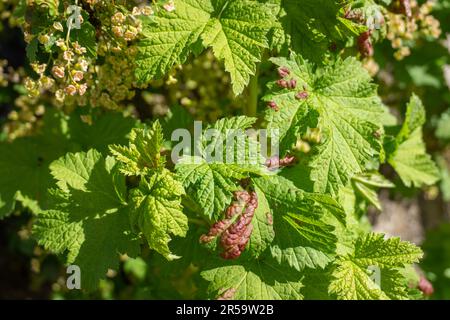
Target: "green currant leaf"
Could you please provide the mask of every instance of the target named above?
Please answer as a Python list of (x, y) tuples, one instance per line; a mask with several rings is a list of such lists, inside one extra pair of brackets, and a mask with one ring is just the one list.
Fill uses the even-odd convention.
[(426, 119), (424, 106), (417, 96), (413, 95), (410, 102), (407, 107), (406, 119), (402, 127), (395, 140), (396, 148), (388, 157), (388, 161), (395, 169), (405, 185), (409, 187), (413, 186), (420, 187), (424, 185), (432, 185), (439, 180), (439, 171), (436, 165), (431, 158), (426, 152), (426, 150), (422, 135), (422, 127)]
[(144, 84), (148, 82), (153, 78), (161, 78), (176, 64), (181, 64), (185, 62), (191, 52), (198, 51), (198, 42), (202, 41), (204, 47), (211, 47), (216, 57), (224, 62), (226, 71), (230, 72), (234, 94), (240, 94), (256, 71), (256, 63), (260, 61), (262, 50), (268, 46), (267, 34), (271, 25), (270, 20), (271, 12), (256, 1), (242, 0), (174, 0), (175, 10), (169, 13), (161, 9), (154, 19), (144, 21), (144, 38), (138, 44), (139, 51), (136, 75), (139, 83)]
[(335, 263), (336, 265), (332, 273), (333, 279), (330, 284), (329, 290), (331, 294), (335, 294), (338, 299), (348, 299), (352, 300), (361, 299), (404, 299), (408, 297), (406, 284), (402, 275), (397, 269), (416, 262), (422, 257), (422, 251), (414, 245), (396, 238), (384, 239), (384, 234), (379, 234), (371, 233), (357, 238), (352, 253), (345, 256), (341, 256)]
[(180, 182), (175, 179), (173, 174), (164, 168), (161, 172), (155, 173), (148, 178), (142, 178), (139, 188), (131, 190), (131, 207), (130, 216), (132, 225), (138, 227), (142, 232), (147, 240), (150, 248), (160, 253), (170, 261), (179, 257), (171, 253), (168, 245), (171, 239), (171, 234), (176, 236), (185, 237), (188, 229), (188, 220), (182, 211), (181, 200), (181, 196), (185, 194), (183, 187)]
[(294, 300), (302, 299), (302, 295), (300, 291), (303, 286), (301, 282), (301, 274), (294, 270), (285, 266), (278, 265), (277, 262), (270, 259), (246, 261), (242, 264), (234, 263), (225, 264), (220, 260), (217, 265), (212, 265), (200, 274), (210, 283), (207, 290), (208, 295), (212, 298), (220, 298), (242, 300)]
[(97, 288), (99, 280), (104, 278), (108, 269), (118, 269), (120, 254), (126, 254), (130, 256), (136, 256), (140, 249), (138, 238), (130, 232), (129, 213), (126, 204), (123, 200), (123, 193), (126, 189), (124, 177), (118, 178), (114, 159), (109, 157), (105, 159), (98, 151), (92, 150), (86, 153), (71, 153), (51, 164), (52, 175), (57, 179), (57, 183), (60, 188), (58, 205), (50, 210), (40, 212), (33, 227), (33, 233), (37, 238), (39, 243), (49, 250), (60, 254), (67, 253), (67, 263), (79, 266), (81, 271), (81, 285), (83, 289), (90, 290)]
[(314, 147), (309, 158), (305, 159), (306, 164), (310, 171), (310, 178), (313, 182), (313, 188), (315, 192), (337, 195), (339, 189), (347, 184), (353, 175), (365, 171), (369, 168), (376, 167), (377, 160), (381, 149), (380, 137), (382, 133), (381, 117), (384, 109), (369, 75), (359, 62), (351, 58), (314, 70), (313, 66), (294, 53), (290, 59), (281, 58), (271, 59), (275, 64), (288, 70), (289, 74), (283, 79), (296, 88), (281, 88), (275, 83), (271, 84), (272, 93), (265, 97), (266, 101), (274, 102), (280, 110), (269, 110), (266, 117), (270, 129), (280, 129), (281, 141), (281, 149), (285, 153), (291, 149), (295, 142), (305, 134), (308, 128), (318, 127), (321, 132), (320, 143)]

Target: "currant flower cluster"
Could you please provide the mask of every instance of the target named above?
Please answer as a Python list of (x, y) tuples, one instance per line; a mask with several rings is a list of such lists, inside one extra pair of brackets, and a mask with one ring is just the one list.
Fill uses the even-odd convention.
[(225, 259), (230, 259), (230, 260), (239, 258), (249, 242), (253, 229), (252, 220), (254, 216), (256, 208), (258, 207), (258, 200), (256, 192), (243, 191), (234, 192), (235, 200), (227, 209), (225, 215), (225, 219), (216, 222), (210, 229), (208, 233), (200, 237), (200, 243), (208, 243), (220, 236), (220, 244), (223, 249), (221, 256)]
[(397, 60), (401, 60), (410, 55), (414, 40), (421, 37), (427, 37), (438, 38), (441, 33), (440, 24), (438, 20), (434, 18), (431, 14), (432, 9), (436, 2), (432, 0), (429, 0), (420, 6), (416, 0), (406, 0), (401, 2), (401, 5), (398, 12), (394, 12), (388, 11), (386, 19), (388, 28), (387, 39), (391, 41), (392, 46), (396, 51), (394, 56)]
[(90, 101), (91, 105), (111, 109), (117, 109), (123, 106), (123, 101), (130, 101), (135, 95), (135, 89), (134, 66), (137, 49), (132, 42), (137, 39), (142, 30), (141, 20), (138, 18), (143, 15), (148, 16), (154, 14), (153, 10), (150, 6), (145, 4), (138, 6), (128, 7), (120, 6), (112, 6), (110, 1), (95, 1), (91, 6), (96, 18), (99, 22), (98, 32), (98, 46), (97, 53), (102, 58), (102, 63), (95, 66), (95, 72), (94, 77), (96, 81), (90, 92)]
[[(18, 137), (26, 135), (32, 132), (35, 127), (35, 125), (45, 112), (44, 104), (38, 98), (31, 98), (26, 95), (18, 95), (15, 99), (13, 93), (11, 97), (11, 102), (16, 107), (8, 115), (8, 121), (3, 126), (2, 131), (5, 133), (9, 140), (13, 140)], [(9, 88), (10, 92), (14, 92), (14, 88), (20, 91), (24, 83), (25, 73), (23, 68), (15, 69), (13, 67), (9, 66), (7, 60), (0, 60), (0, 87)]]
[[(11, 113), (8, 134), (13, 138), (30, 133), (36, 125), (26, 124), (27, 128), (22, 126), (21, 119), (39, 119), (44, 105), (54, 105), (69, 112), (77, 105), (88, 105), (111, 109), (134, 109), (138, 101), (134, 100), (137, 87), (135, 81), (134, 71), (137, 48), (135, 44), (141, 32), (140, 15), (153, 15), (153, 10), (146, 0), (141, 4), (119, 1), (79, 1), (82, 14), (79, 18), (82, 29), (86, 23), (91, 23), (95, 29), (95, 47), (86, 48), (72, 38), (66, 27), (68, 16), (67, 10), (54, 13), (54, 21), (37, 33), (31, 22), (26, 19), (22, 26), (26, 42), (38, 42), (39, 47), (49, 53), (49, 59), (44, 61), (37, 59), (31, 66), (34, 72), (27, 76), (24, 71), (20, 81), (28, 92), (27, 96), (21, 96), (15, 104), (15, 111)], [(226, 114), (238, 114), (244, 97), (235, 98), (230, 90), (231, 80), (209, 51), (199, 59), (180, 68), (175, 68), (165, 81), (154, 81), (151, 85), (165, 92), (162, 100), (156, 95), (145, 92), (145, 97), (156, 101), (146, 101), (151, 104), (163, 102), (163, 108), (166, 112), (171, 104), (179, 104), (185, 107), (199, 120), (215, 121)], [(167, 1), (164, 6), (164, 10), (171, 11), (175, 9), (173, 1)], [(30, 1), (27, 5), (32, 15), (35, 1)], [(64, 1), (66, 7), (75, 2)], [(215, 86), (218, 81), (223, 86)], [(16, 0), (7, 0), (10, 4)]]
[[(56, 99), (56, 104), (63, 105), (84, 105), (88, 103), (95, 107), (119, 108), (122, 101), (131, 99), (134, 94), (134, 59), (137, 49), (129, 43), (136, 40), (142, 30), (141, 23), (139, 16), (154, 14), (150, 5), (132, 6), (128, 3), (114, 3), (110, 1), (83, 1), (83, 7), (79, 7), (83, 14), (76, 18), (82, 26), (84, 22), (84, 16), (95, 22), (96, 42), (95, 55), (104, 59), (97, 59), (87, 54), (87, 48), (82, 46), (78, 41), (73, 41), (70, 36), (71, 30), (64, 28), (63, 24), (69, 18), (67, 9), (58, 15), (52, 27), (36, 35), (32, 33), (32, 25), (25, 22), (24, 31), (25, 40), (29, 43), (37, 38), (40, 45), (48, 47), (58, 52), (57, 57), (51, 57), (48, 64), (39, 65), (38, 79), (28, 78), (26, 85), (30, 96), (41, 95), (45, 92), (52, 93)], [(72, 3), (65, 2), (66, 7)]]
[[(92, 59), (88, 57), (86, 47), (82, 46), (78, 41), (71, 41), (70, 36), (71, 28), (65, 29), (61, 21), (66, 21), (69, 17), (69, 11), (65, 10), (57, 19), (53, 24), (37, 34), (33, 33), (35, 26), (27, 20), (23, 26), (24, 38), (29, 45), (33, 40), (37, 40), (40, 46), (52, 51), (47, 63), (32, 62), (31, 67), (37, 75), (37, 79), (31, 76), (25, 79), (25, 86), (30, 97), (37, 97), (42, 95), (47, 92), (53, 94), (56, 100), (56, 104), (62, 105), (66, 101), (66, 97), (72, 97), (76, 96), (81, 97), (85, 95), (92, 77), (88, 73), (88, 68), (92, 63)], [(82, 25), (85, 21), (81, 14), (74, 18)], [(78, 98), (77, 102), (81, 105), (85, 105), (87, 100)], [(64, 5), (68, 6), (68, 2)]]
[(78, 42), (76, 41), (72, 43), (67, 43), (62, 39), (58, 39), (56, 44), (60, 50), (59, 56), (54, 64), (52, 68), (52, 73), (57, 82), (60, 82), (64, 89), (58, 89), (55, 93), (56, 99), (61, 102), (63, 102), (66, 95), (72, 96), (76, 95), (83, 96), (86, 92), (88, 85), (86, 81), (85, 76), (88, 70), (89, 64), (85, 56), (87, 51), (85, 47), (80, 46)]

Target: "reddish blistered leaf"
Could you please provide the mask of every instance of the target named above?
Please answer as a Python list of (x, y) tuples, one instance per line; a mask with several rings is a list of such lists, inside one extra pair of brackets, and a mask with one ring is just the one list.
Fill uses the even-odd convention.
[(426, 277), (422, 276), (421, 277), (418, 284), (418, 288), (424, 295), (425, 296), (430, 296), (434, 293), (434, 289), (432, 284), (430, 283)]
[(364, 57), (369, 57), (373, 56), (374, 52), (373, 46), (371, 38), (371, 31), (366, 31), (359, 36), (358, 41), (358, 47), (360, 54)]
[(227, 290), (224, 293), (218, 297), (217, 300), (232, 300), (236, 292), (236, 290), (235, 288), (231, 288)]

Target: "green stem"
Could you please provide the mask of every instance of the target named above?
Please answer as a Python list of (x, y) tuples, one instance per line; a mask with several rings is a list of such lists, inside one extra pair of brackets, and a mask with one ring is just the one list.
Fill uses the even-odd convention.
[(248, 100), (247, 104), (244, 109), (244, 114), (247, 116), (252, 117), (256, 117), (257, 113), (258, 101), (259, 86), (258, 82), (259, 74), (259, 67), (258, 65), (254, 76), (251, 77), (248, 89), (249, 91)]

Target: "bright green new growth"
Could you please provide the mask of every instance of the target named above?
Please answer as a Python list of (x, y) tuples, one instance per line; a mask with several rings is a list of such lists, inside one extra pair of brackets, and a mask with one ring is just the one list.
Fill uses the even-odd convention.
[(121, 170), (122, 173), (128, 176), (143, 176), (163, 167), (165, 162), (160, 153), (164, 142), (163, 132), (160, 123), (157, 121), (152, 124), (151, 128), (139, 129), (132, 129), (130, 136), (130, 141), (128, 147), (117, 145), (110, 146), (110, 150), (117, 160), (122, 163)]
[(163, 171), (154, 174), (147, 179), (143, 178), (138, 188), (131, 191), (131, 203), (130, 216), (132, 225), (136, 225), (142, 231), (148, 242), (149, 247), (158, 252), (168, 259), (171, 260), (179, 257), (172, 254), (168, 246), (171, 239), (169, 234), (184, 237), (188, 229), (188, 220), (182, 210), (181, 201), (181, 197), (184, 193), (183, 185), (175, 179), (173, 174), (164, 168)]
[[(76, 264), (81, 268), (83, 275), (82, 282), (85, 289), (93, 289), (97, 286), (98, 280), (104, 276), (108, 268), (118, 268), (118, 254), (138, 255), (139, 249), (138, 233), (142, 232), (150, 247), (170, 260), (178, 257), (171, 253), (168, 246), (172, 235), (185, 237), (187, 230), (187, 218), (182, 211), (181, 200), (184, 190), (181, 183), (174, 179), (174, 174), (161, 167), (164, 163), (164, 159), (160, 157), (160, 150), (163, 140), (161, 127), (156, 121), (150, 129), (133, 129), (130, 138), (130, 147), (112, 146), (117, 158), (122, 164), (117, 164), (113, 157), (104, 158), (99, 152), (92, 150), (86, 153), (68, 154), (50, 165), (52, 176), (57, 180), (58, 191), (53, 192), (53, 209), (40, 213), (33, 231), (41, 245), (57, 253), (67, 252), (67, 262)], [(141, 175), (141, 181), (138, 187), (131, 190), (129, 201), (124, 175)], [(86, 257), (91, 249), (93, 257)], [(103, 254), (96, 254), (99, 250)]]
[(121, 164), (120, 171), (127, 176), (137, 176), (141, 179), (138, 187), (130, 190), (130, 217), (132, 226), (141, 231), (147, 240), (149, 247), (168, 259), (172, 260), (179, 257), (171, 253), (168, 245), (172, 235), (185, 237), (188, 227), (188, 221), (182, 210), (181, 197), (186, 193), (181, 183), (176, 180), (174, 174), (164, 168), (165, 159), (161, 154), (164, 141), (163, 131), (159, 122), (155, 120), (149, 128), (132, 130), (128, 147), (115, 145), (110, 147), (111, 152)]
[(352, 253), (346, 256), (339, 257), (332, 273), (332, 280), (329, 289), (331, 294), (335, 294), (338, 299), (362, 300), (387, 299), (408, 299), (408, 294), (406, 288), (406, 281), (402, 276), (398, 269), (413, 263), (418, 262), (422, 255), (422, 251), (415, 246), (407, 242), (403, 242), (396, 238), (385, 240), (383, 234), (368, 234), (357, 239)]

